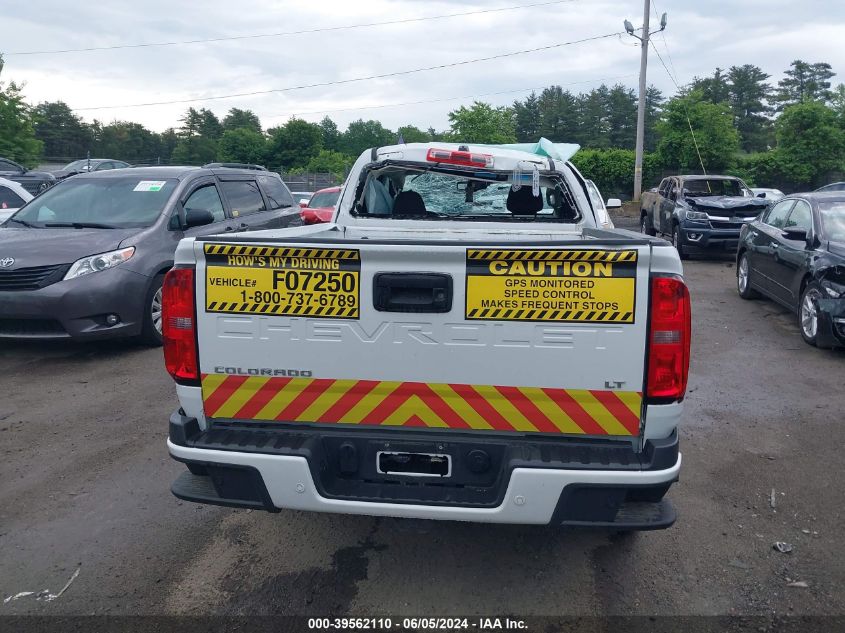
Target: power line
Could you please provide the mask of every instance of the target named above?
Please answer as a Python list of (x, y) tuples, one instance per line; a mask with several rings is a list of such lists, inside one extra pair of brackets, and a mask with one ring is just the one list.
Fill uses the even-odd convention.
[(500, 59), (531, 53), (550, 50), (582, 43), (615, 37), (619, 34), (615, 32), (608, 34), (594, 36), (577, 40), (479, 58), (454, 62), (407, 70), (347, 79), (323, 82), (273, 89), (194, 98), (142, 103), (71, 108), (76, 111), (87, 111), (180, 104), (200, 102), (287, 92), (311, 88), (332, 86), (393, 77), (472, 64)]
[[(364, 106), (353, 108), (300, 112), (290, 113), (290, 116), (304, 116), (316, 114), (329, 114), (334, 113), (408, 106), (415, 105), (438, 103), (457, 100), (519, 93), (544, 89), (547, 86), (540, 86), (513, 90), (493, 92), (470, 95), (448, 97), (436, 99), (410, 102)], [(594, 79), (590, 80), (560, 84), (562, 86), (569, 86), (608, 81), (636, 76), (636, 74), (629, 74), (618, 76)], [(288, 116), (288, 114), (277, 114), (265, 118), (270, 119)]]
[[(708, 174), (705, 167), (691, 122), (689, 115), (688, 109), (685, 102), (682, 101), (684, 108), (686, 117), (691, 135), (702, 170), (705, 176)], [(660, 53), (656, 46), (651, 41), (652, 47), (657, 55), (659, 60), (678, 91), (682, 93), (682, 90), (675, 78), (669, 70)]]
[(682, 90), (677, 81), (667, 66), (660, 53), (653, 41), (650, 41), (651, 46), (657, 55), (659, 60), (670, 79), (678, 90)]
[[(661, 37), (665, 51), (669, 60), (669, 65), (671, 66), (674, 77), (677, 78), (678, 74), (673, 61), (671, 54), (669, 50), (668, 43), (664, 33), (660, 32)], [(652, 0), (652, 6), (654, 9), (655, 16), (659, 18), (659, 10), (656, 5), (656, 3)]]
[(281, 32), (174, 41), (126, 44), (78, 48), (43, 50), (8, 52), (3, 56), (15, 56), (57, 54), (102, 51), (124, 49), (162, 47), (180, 45), (187, 45), (290, 36), (347, 30), (369, 28), (381, 26), (395, 25), (445, 19), (526, 9), (573, 2), (578, 0), (548, 0), (543, 2), (495, 8), (432, 16), (347, 25)]

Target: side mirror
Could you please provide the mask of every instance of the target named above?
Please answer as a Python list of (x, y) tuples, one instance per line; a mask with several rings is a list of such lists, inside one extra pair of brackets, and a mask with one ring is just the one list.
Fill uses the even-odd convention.
[(765, 192), (762, 192), (756, 195), (757, 198), (766, 198), (767, 196)]
[(617, 209), (622, 208), (622, 203), (620, 199), (614, 198), (609, 198), (606, 203), (606, 207), (608, 210), (613, 209)]
[(791, 226), (787, 227), (783, 230), (783, 235), (786, 239), (796, 241), (802, 241), (806, 242), (808, 237), (808, 233), (806, 229), (801, 227)]
[(185, 229), (208, 225), (214, 223), (214, 217), (210, 211), (203, 209), (187, 209), (185, 213)]

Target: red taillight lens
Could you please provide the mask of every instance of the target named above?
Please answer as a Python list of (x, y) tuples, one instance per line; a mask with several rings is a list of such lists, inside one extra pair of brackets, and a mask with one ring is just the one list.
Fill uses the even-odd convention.
[(167, 273), (163, 282), (162, 307), (162, 328), (165, 364), (168, 372), (178, 383), (196, 383), (199, 379), (199, 370), (196, 341), (194, 294), (194, 268), (174, 268)]
[(649, 355), (647, 389), (647, 397), (654, 398), (681, 400), (685, 394), (689, 370), (691, 331), (691, 306), (689, 292), (682, 279), (678, 277), (656, 277), (651, 279), (651, 322), (649, 336)]
[(427, 157), (427, 161), (432, 162), (478, 167), (485, 168), (492, 168), (494, 164), (494, 157), (488, 154), (474, 153), (467, 151), (459, 151), (444, 149), (435, 149), (433, 148), (428, 150)]

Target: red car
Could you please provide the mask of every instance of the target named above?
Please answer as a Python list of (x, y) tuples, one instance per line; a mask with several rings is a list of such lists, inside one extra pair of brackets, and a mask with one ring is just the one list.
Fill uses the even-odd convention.
[(309, 224), (326, 223), (331, 222), (340, 193), (342, 187), (332, 187), (316, 191), (306, 206), (301, 209), (301, 216), (304, 224)]

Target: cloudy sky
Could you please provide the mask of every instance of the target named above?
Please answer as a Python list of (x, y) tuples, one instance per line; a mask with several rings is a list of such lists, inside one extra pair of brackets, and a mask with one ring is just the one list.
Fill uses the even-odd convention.
[[(567, 0), (537, 7), (361, 28), (219, 42), (28, 55), (24, 52), (246, 36), (418, 18), (534, 4), (550, 0), (321, 0), (313, 2), (271, 0), (180, 2), (158, 0), (91, 2), (87, 0), (23, 2), (0, 0), (3, 27), (0, 48), (7, 63), (1, 79), (25, 82), (28, 101), (63, 100), (87, 120), (133, 120), (159, 131), (176, 124), (187, 106), (208, 107), (222, 117), (230, 107), (254, 109), (266, 127), (281, 124), (294, 115), (316, 122), (328, 113), (342, 128), (353, 119), (375, 117), (391, 128), (406, 124), (446, 129), (448, 111), (477, 99), (504, 105), (548, 84), (560, 84), (577, 93), (605, 82), (636, 86), (640, 51), (631, 37), (615, 37), (478, 63), (366, 81), (233, 98), (143, 107), (125, 107), (131, 104), (192, 99), (294, 87), (410, 70), (552, 45), (621, 31), (623, 18), (642, 24), (642, 0)], [(828, 61), (839, 75), (833, 80), (845, 82), (845, 3), (826, 0), (706, 0), (655, 0), (652, 14), (668, 12), (669, 26), (654, 42), (681, 84), (721, 67), (749, 63), (759, 65), (777, 81), (792, 60)], [(675, 88), (652, 50), (648, 80), (670, 95)]]

